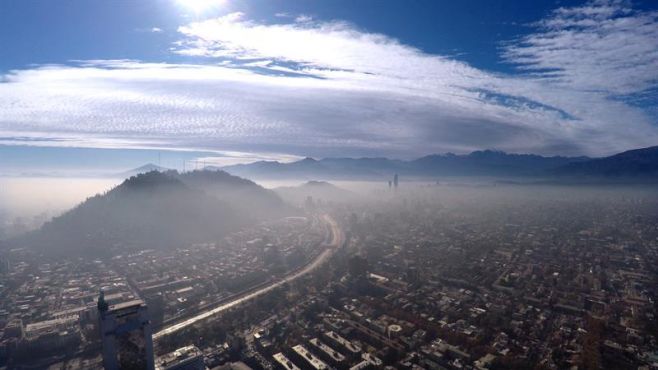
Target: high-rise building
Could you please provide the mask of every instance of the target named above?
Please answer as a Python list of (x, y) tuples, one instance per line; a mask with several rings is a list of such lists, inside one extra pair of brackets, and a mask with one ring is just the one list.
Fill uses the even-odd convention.
[(306, 197), (304, 207), (308, 210), (313, 210), (315, 207), (315, 203), (312, 196), (310, 196), (310, 195)]
[(24, 325), (22, 319), (17, 318), (8, 322), (4, 329), (4, 338), (15, 338), (19, 340), (23, 339), (25, 335)]
[(101, 291), (98, 301), (99, 322), (102, 344), (104, 370), (115, 370), (129, 368), (137, 368), (149, 370), (155, 370), (154, 361), (151, 322), (149, 318), (147, 305), (140, 299), (109, 305), (105, 300), (104, 293)]
[(10, 263), (8, 258), (6, 258), (0, 257), (0, 274), (9, 274), (10, 272)]
[(395, 174), (393, 180), (393, 184), (395, 189), (399, 188), (398, 187), (398, 180), (399, 182), (398, 174)]

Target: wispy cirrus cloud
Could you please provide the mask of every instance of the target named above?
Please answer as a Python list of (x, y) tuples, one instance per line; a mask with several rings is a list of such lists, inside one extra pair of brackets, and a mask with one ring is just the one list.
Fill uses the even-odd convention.
[[(658, 141), (658, 129), (645, 108), (629, 103), (623, 96), (641, 93), (656, 86), (655, 34), (658, 22), (654, 13), (636, 11), (619, 1), (597, 1), (581, 7), (558, 9), (547, 18), (538, 22), (533, 33), (503, 46), (502, 57), (521, 68), (521, 74), (505, 75), (482, 71), (450, 57), (429, 54), (382, 34), (370, 33), (343, 21), (296, 20), (291, 16), (279, 17), (279, 23), (256, 22), (240, 12), (179, 27), (180, 40), (173, 48), (173, 52), (202, 59), (204, 64), (146, 63), (134, 60), (80, 61), (68, 66), (46, 66), (9, 73), (0, 86), (0, 132), (19, 137), (34, 132), (155, 142), (177, 147), (247, 152), (287, 153), (293, 155), (377, 155), (412, 156), (445, 151), (461, 152), (484, 148), (551, 154), (605, 154), (633, 147), (655, 145)], [(634, 56), (624, 64), (623, 53)]]
[(598, 91), (610, 94), (629, 94), (655, 87), (658, 82), (658, 11), (650, 11), (642, 12), (631, 9), (629, 1), (595, 1), (579, 7), (557, 9), (546, 19), (536, 23), (538, 32), (527, 35), (505, 47), (503, 55), (505, 59), (536, 77), (567, 88), (590, 91)]

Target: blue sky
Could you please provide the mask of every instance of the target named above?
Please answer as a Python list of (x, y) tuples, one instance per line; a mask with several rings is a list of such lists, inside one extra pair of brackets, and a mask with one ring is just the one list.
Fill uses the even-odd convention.
[[(279, 21), (275, 14), (309, 15), (325, 20), (346, 20), (368, 31), (393, 36), (403, 43), (415, 46), (429, 53), (454, 56), (477, 67), (493, 70), (512, 71), (508, 64), (501, 63), (497, 50), (501, 40), (508, 40), (527, 32), (527, 25), (545, 16), (560, 4), (577, 4), (581, 2), (533, 1), (465, 1), (329, 1), (229, 1), (213, 10), (197, 15), (175, 0), (145, 1), (63, 1), (39, 2), (10, 0), (1, 3), (3, 57), (0, 61), (0, 70), (6, 71), (31, 64), (64, 63), (72, 59), (138, 59), (148, 61), (164, 61), (179, 62), (183, 60), (167, 51), (171, 44), (179, 39), (176, 29), (184, 23), (237, 11), (249, 14), (251, 18), (273, 22)], [(139, 32), (151, 30), (154, 26), (170, 32), (159, 33)]]
[(166, 151), (172, 164), (199, 158), (212, 163), (225, 164), (263, 159), (291, 160), (305, 156), (386, 156), (404, 158), (444, 152), (464, 153), (485, 148), (552, 155), (605, 155), (627, 149), (658, 144), (658, 3), (651, 1), (377, 1), (168, 0), (146, 1), (30, 1), (8, 0), (0, 4), (0, 172), (13, 173), (19, 168), (41, 172), (55, 168), (88, 168), (90, 160), (99, 168), (134, 167)]

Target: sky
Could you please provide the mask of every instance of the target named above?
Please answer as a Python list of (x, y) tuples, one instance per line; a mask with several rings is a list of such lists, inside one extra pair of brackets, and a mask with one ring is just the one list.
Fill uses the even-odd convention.
[(603, 156), (634, 148), (658, 145), (658, 2), (606, 0), (588, 1), (507, 0), (428, 1), (352, 0), (302, 1), (258, 0), (84, 0), (40, 1), (0, 0), (0, 175), (129, 169), (149, 162), (180, 169), (204, 163), (222, 165), (262, 160), (290, 161), (302, 158), (382, 156), (407, 159), (434, 153), (468, 153), (475, 150), (492, 149), (518, 153)]

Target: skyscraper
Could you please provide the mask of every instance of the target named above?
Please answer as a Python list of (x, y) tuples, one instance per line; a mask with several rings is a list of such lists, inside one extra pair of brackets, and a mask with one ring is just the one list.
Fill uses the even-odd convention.
[(140, 368), (150, 370), (154, 370), (154, 360), (151, 323), (149, 319), (147, 305), (140, 299), (109, 305), (105, 300), (103, 291), (101, 291), (98, 301), (99, 322), (102, 344), (104, 370), (116, 370), (124, 368)]
[(0, 274), (9, 274), (10, 272), (10, 263), (8, 258), (6, 258), (0, 257)]
[(397, 172), (394, 176), (393, 180), (394, 188), (397, 189), (398, 187), (398, 175)]

